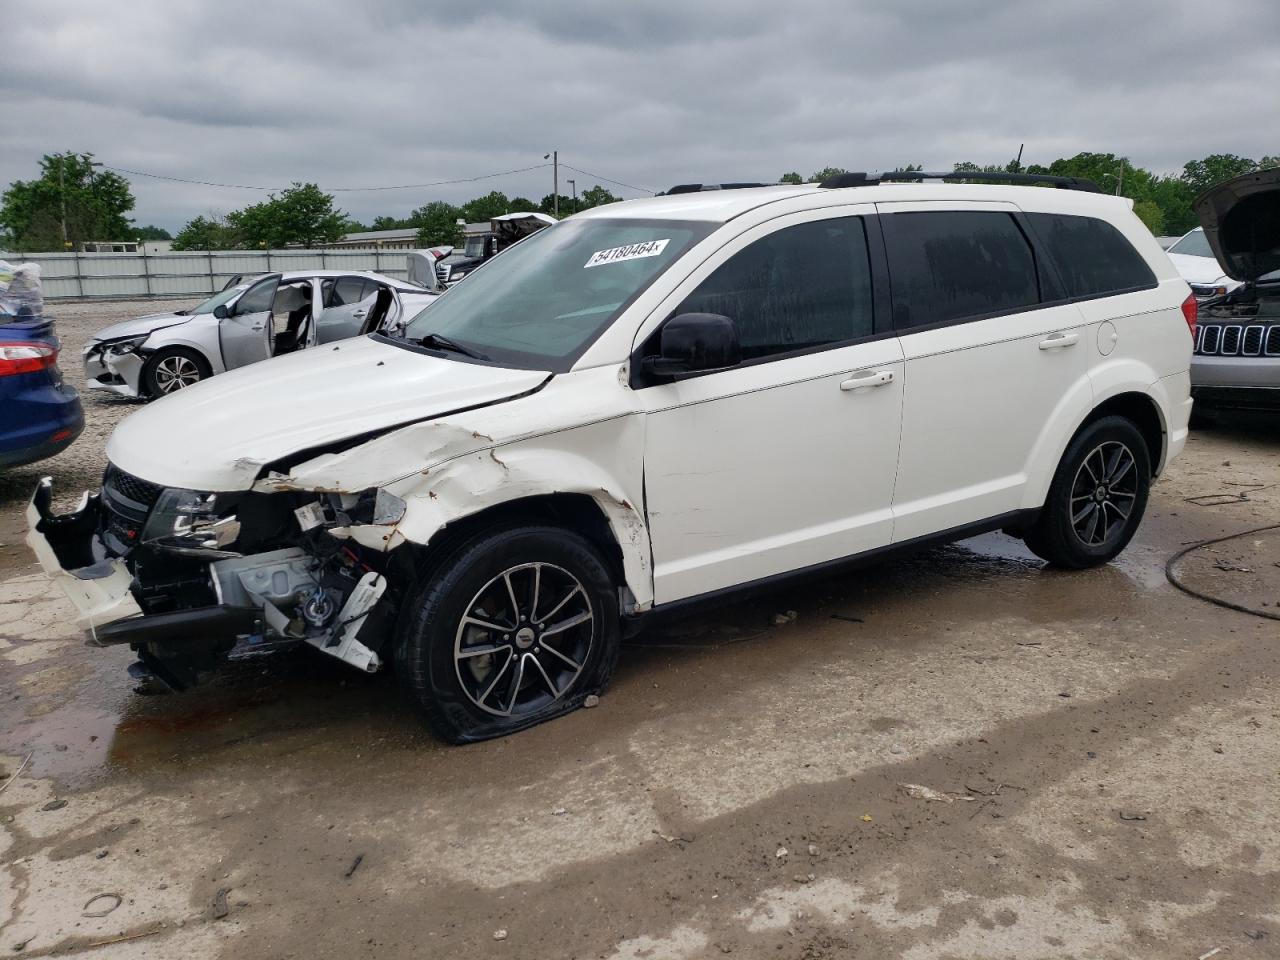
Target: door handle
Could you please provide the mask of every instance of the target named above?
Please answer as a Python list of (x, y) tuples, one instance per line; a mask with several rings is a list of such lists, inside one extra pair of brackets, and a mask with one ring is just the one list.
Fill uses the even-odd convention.
[(1040, 350), (1044, 351), (1062, 348), (1071, 346), (1075, 344), (1079, 341), (1080, 337), (1078, 333), (1055, 334), (1039, 342), (1038, 346)]
[(890, 370), (867, 370), (858, 372), (840, 383), (840, 390), (845, 391), (853, 391), (865, 388), (883, 386), (893, 382), (895, 378), (894, 372)]
[(367, 316), (367, 312), (362, 309), (353, 312), (351, 316), (355, 319), (363, 319)]

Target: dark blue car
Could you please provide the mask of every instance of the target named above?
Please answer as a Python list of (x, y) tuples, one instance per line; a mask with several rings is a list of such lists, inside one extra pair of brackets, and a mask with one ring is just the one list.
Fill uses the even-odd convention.
[(0, 469), (31, 463), (56, 455), (70, 445), (83, 431), (84, 417), (80, 400), (74, 388), (65, 384), (57, 364), (59, 345), (52, 320), (39, 316), (17, 317), (0, 313)]

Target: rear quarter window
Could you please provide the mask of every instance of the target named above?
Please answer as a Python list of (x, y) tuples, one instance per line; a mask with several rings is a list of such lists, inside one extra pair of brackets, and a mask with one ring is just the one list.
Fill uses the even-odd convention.
[(1157, 279), (1145, 260), (1113, 225), (1103, 220), (1091, 217), (1060, 214), (1030, 213), (1026, 217), (1057, 267), (1069, 298), (1095, 298), (1152, 288), (1157, 285)]

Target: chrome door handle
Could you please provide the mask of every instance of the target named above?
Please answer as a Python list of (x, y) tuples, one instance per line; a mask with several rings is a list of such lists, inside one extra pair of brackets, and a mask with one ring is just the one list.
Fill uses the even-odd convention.
[(367, 316), (367, 312), (362, 309), (353, 312), (351, 316), (355, 319), (363, 319)]
[(1055, 334), (1039, 342), (1038, 346), (1040, 350), (1045, 351), (1072, 346), (1079, 341), (1080, 337), (1079, 333), (1069, 333), (1065, 334)]
[(858, 372), (840, 383), (840, 390), (845, 391), (854, 391), (865, 388), (883, 386), (893, 382), (895, 378), (894, 372), (890, 370), (867, 370)]

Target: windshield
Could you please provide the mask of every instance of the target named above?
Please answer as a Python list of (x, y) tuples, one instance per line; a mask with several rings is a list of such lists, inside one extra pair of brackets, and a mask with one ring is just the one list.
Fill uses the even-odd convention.
[(572, 219), (538, 232), (508, 249), (413, 318), (405, 329), (404, 338), (414, 342), (435, 333), (503, 365), (564, 372), (635, 297), (696, 241), (709, 234), (715, 224), (686, 221)]
[(485, 251), (485, 247), (486, 237), (473, 237), (466, 240), (464, 251), (465, 255), (469, 257), (482, 257)]
[(1186, 235), (1169, 248), (1167, 252), (1193, 256), (1214, 258), (1214, 254), (1208, 242), (1203, 229), (1196, 229)]
[(226, 304), (240, 295), (247, 288), (248, 284), (242, 284), (221, 291), (187, 312), (192, 315), (203, 314), (211, 314), (218, 306)]

